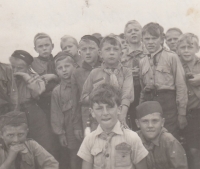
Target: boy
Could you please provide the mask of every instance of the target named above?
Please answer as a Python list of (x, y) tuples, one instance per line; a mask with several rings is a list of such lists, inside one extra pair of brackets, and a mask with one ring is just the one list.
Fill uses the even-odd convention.
[(139, 100), (140, 96), (141, 88), (139, 80), (139, 61), (144, 57), (147, 52), (142, 42), (142, 26), (137, 21), (133, 20), (130, 20), (125, 26), (124, 33), (125, 39), (127, 43), (128, 46), (121, 60), (123, 65), (124, 66), (129, 68), (132, 69), (132, 73), (134, 84), (134, 101), (130, 106), (128, 114), (130, 114), (130, 116), (132, 124), (132, 128), (133, 130), (137, 130), (137, 127), (135, 123), (136, 113), (136, 106), (139, 105)]
[(10, 62), (12, 67), (13, 73), (15, 78), (14, 79), (12, 88), (11, 97), (17, 98), (16, 109), (17, 109), (26, 113), (29, 125), (29, 130), (28, 137), (33, 139), (36, 141), (49, 152), (52, 153), (52, 145), (53, 147), (51, 132), (48, 123), (46, 115), (38, 105), (37, 102), (38, 98), (45, 89), (45, 81), (41, 79), (41, 77), (31, 69), (31, 63), (33, 62), (33, 58), (28, 52), (21, 50), (16, 50), (11, 56), (10, 58)]
[(69, 53), (73, 56), (73, 60), (74, 59), (76, 64), (74, 65), (77, 67), (81, 67), (82, 63), (82, 59), (80, 55), (78, 53), (78, 44), (77, 40), (73, 37), (66, 35), (61, 38), (60, 46), (63, 52), (64, 51), (65, 51)]
[(93, 89), (94, 88), (103, 83), (108, 83), (114, 86), (119, 88), (122, 92), (122, 98), (121, 102), (122, 108), (122, 112), (119, 116), (119, 120), (126, 125), (126, 116), (130, 103), (134, 100), (134, 96), (133, 81), (131, 70), (122, 66), (120, 62), (120, 58), (122, 53), (121, 50), (121, 45), (119, 41), (114, 37), (112, 36), (107, 36), (101, 41), (100, 48), (100, 53), (101, 57), (103, 60), (103, 62), (100, 68), (95, 68), (97, 69), (92, 70), (84, 84), (81, 98), (82, 104), (88, 104), (89, 102), (89, 95)]
[(27, 138), (28, 131), (29, 131), (27, 123), (26, 114), (23, 112), (18, 111), (14, 111), (6, 114), (7, 115), (0, 116), (0, 136), (2, 140), (1, 139), (0, 150), (0, 169), (38, 169), (38, 167), (44, 169), (58, 169), (58, 162), (54, 159), (52, 155), (47, 152), (43, 147), (33, 140)]
[(166, 43), (170, 50), (175, 52), (176, 54), (176, 48), (177, 50), (176, 46), (176, 42), (177, 44), (178, 39), (180, 36), (181, 34), (182, 36), (182, 31), (178, 28), (171, 28), (167, 30), (165, 37)]
[(79, 150), (78, 154), (83, 160), (82, 169), (93, 169), (98, 168), (117, 169), (115, 168), (132, 169), (134, 168), (139, 169), (146, 169), (146, 161), (145, 157), (147, 156), (148, 152), (143, 146), (141, 141), (136, 133), (128, 129), (123, 128), (118, 120), (118, 115), (120, 112), (121, 97), (121, 93), (119, 89), (111, 85), (107, 84), (102, 84), (95, 88), (92, 92), (90, 96), (90, 101), (91, 113), (93, 117), (97, 120), (99, 124), (98, 128), (87, 136), (84, 140)]
[(12, 74), (12, 70), (10, 65), (2, 63), (0, 63), (0, 115), (2, 115), (6, 113), (10, 110), (14, 108), (13, 102), (11, 97), (10, 97), (12, 85), (13, 79)]
[[(71, 87), (71, 75), (75, 68), (75, 63), (72, 57), (74, 57), (72, 55), (64, 51), (63, 52), (59, 52), (55, 57), (55, 61), (56, 71), (61, 81), (59, 85), (55, 87), (52, 93), (51, 104), (51, 123), (54, 133), (58, 136), (61, 146), (63, 147), (63, 151), (68, 152), (66, 151), (65, 147), (69, 148), (70, 152), (70, 161), (71, 169), (79, 169), (81, 165), (81, 162), (79, 158), (76, 154), (80, 145), (80, 141), (76, 139), (74, 133), (79, 133), (83, 131), (79, 131), (75, 132), (73, 131), (78, 129), (75, 128), (77, 124), (74, 124), (73, 113), (73, 103)], [(63, 159), (64, 156), (63, 156), (60, 163), (61, 167), (66, 161), (66, 159)]]
[(189, 151), (191, 158), (192, 169), (199, 169), (200, 167), (200, 160), (199, 162), (200, 156), (200, 107), (200, 60), (196, 55), (196, 54), (199, 50), (199, 40), (197, 36), (191, 33), (187, 33), (180, 36), (177, 42), (177, 52), (181, 60), (186, 76), (186, 82), (188, 89), (188, 96), (187, 113), (187, 117), (188, 125), (185, 130), (186, 134), (186, 139), (189, 149)]
[[(72, 89), (73, 97), (74, 111), (78, 117), (82, 116), (82, 121), (83, 131), (85, 130), (87, 121), (89, 117), (90, 113), (89, 112), (89, 107), (87, 106), (82, 106), (80, 103), (80, 97), (82, 92), (83, 86), (90, 72), (95, 68), (100, 67), (99, 48), (100, 43), (98, 39), (93, 36), (89, 35), (86, 35), (82, 37), (79, 43), (79, 49), (80, 55), (83, 59), (84, 60), (81, 67), (76, 69), (73, 74), (72, 77)], [(96, 129), (97, 125), (98, 125), (96, 121), (97, 120), (91, 119), (91, 126), (92, 130)], [(78, 136), (79, 135), (76, 136), (80, 138), (78, 139), (82, 139)]]
[(149, 154), (147, 157), (147, 164), (149, 169), (188, 169), (186, 155), (184, 150), (180, 143), (163, 127), (165, 119), (163, 117), (163, 113), (162, 109), (160, 105), (157, 101), (147, 101), (137, 106), (137, 116), (136, 123), (140, 131), (138, 131), (138, 134), (142, 140), (143, 143), (145, 147), (149, 152)]
[(140, 103), (147, 101), (157, 101), (160, 103), (163, 110), (163, 115), (165, 119), (165, 128), (177, 138), (178, 138), (178, 134), (179, 128), (182, 129), (187, 125), (186, 116), (186, 107), (188, 98), (187, 95), (187, 89), (185, 81), (185, 77), (181, 63), (177, 55), (173, 52), (169, 51), (162, 47), (164, 29), (160, 25), (156, 23), (149, 23), (143, 27), (142, 34), (143, 42), (149, 54), (148, 54), (143, 58), (140, 61), (139, 67), (140, 71), (140, 81), (142, 89), (140, 99)]

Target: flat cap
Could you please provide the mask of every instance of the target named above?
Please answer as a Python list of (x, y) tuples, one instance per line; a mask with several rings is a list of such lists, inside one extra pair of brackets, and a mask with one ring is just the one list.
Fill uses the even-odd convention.
[(90, 40), (96, 43), (99, 48), (100, 43), (99, 39), (94, 36), (90, 35), (85, 35), (80, 39), (83, 40), (85, 39)]
[(15, 57), (22, 60), (26, 63), (28, 64), (26, 65), (31, 65), (31, 64), (33, 61), (33, 57), (27, 52), (23, 50), (15, 50), (17, 51), (13, 51), (15, 52), (10, 56)]
[(139, 119), (149, 114), (155, 113), (155, 112), (163, 114), (163, 111), (161, 106), (159, 102), (155, 101), (146, 101), (148, 102), (144, 102), (136, 107), (136, 115), (137, 119)]

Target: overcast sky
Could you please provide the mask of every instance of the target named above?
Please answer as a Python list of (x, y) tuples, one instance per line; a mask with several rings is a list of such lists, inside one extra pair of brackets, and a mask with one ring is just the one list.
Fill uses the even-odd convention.
[(14, 50), (20, 49), (25, 50), (32, 54), (33, 56), (37, 56), (37, 54), (34, 50), (33, 39), (38, 32), (45, 32), (51, 36), (55, 47), (53, 51), (54, 56), (60, 49), (60, 38), (64, 35), (70, 35), (75, 37), (79, 41), (80, 37), (86, 34), (91, 34), (96, 32), (100, 32), (104, 36), (110, 33), (118, 34), (123, 32), (125, 24), (130, 20), (134, 19), (140, 22), (143, 26), (149, 22), (157, 22), (165, 28), (165, 30), (171, 27), (179, 27), (184, 32), (190, 32), (194, 33), (200, 37), (200, 0), (118, 0), (0, 0), (0, 62), (8, 62), (8, 57), (12, 54)]

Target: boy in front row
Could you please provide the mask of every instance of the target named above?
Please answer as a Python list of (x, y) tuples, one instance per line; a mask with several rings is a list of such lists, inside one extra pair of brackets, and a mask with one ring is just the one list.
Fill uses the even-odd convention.
[(41, 146), (35, 141), (30, 139), (27, 139), (28, 127), (27, 123), (26, 114), (23, 112), (17, 111), (14, 111), (10, 112), (5, 115), (0, 116), (0, 135), (1, 139), (0, 146), (0, 169), (54, 169), (58, 169), (58, 163), (51, 154), (50, 154)]
[(61, 83), (56, 87), (54, 89), (52, 93), (51, 104), (51, 122), (52, 128), (55, 134), (58, 135), (59, 140), (62, 147), (63, 147), (62, 152), (61, 158), (60, 167), (62, 166), (62, 168), (66, 167), (66, 157), (67, 148), (69, 149), (71, 169), (79, 169), (81, 166), (81, 159), (76, 155), (78, 151), (80, 145), (80, 141), (76, 138), (74, 133), (79, 133), (83, 131), (79, 131), (75, 132), (78, 128), (74, 128), (81, 124), (75, 123), (77, 124), (74, 123), (73, 112), (73, 103), (72, 99), (71, 82), (71, 75), (75, 68), (75, 62), (72, 57), (74, 57), (72, 55), (64, 51), (58, 53), (55, 57), (55, 61), (56, 71), (58, 75), (61, 80)]
[(128, 129), (126, 129), (120, 125), (118, 118), (120, 111), (121, 97), (121, 93), (119, 89), (111, 85), (107, 84), (101, 84), (91, 92), (90, 99), (91, 112), (92, 116), (97, 120), (99, 124), (98, 128), (87, 136), (85, 138), (79, 150), (78, 155), (79, 157), (83, 158), (82, 169), (95, 169), (99, 168), (110, 169), (115, 169), (119, 168), (128, 169), (147, 169), (146, 162), (146, 157), (148, 153), (142, 144), (141, 140), (136, 133)]
[(164, 127), (163, 128), (165, 119), (163, 117), (163, 112), (160, 104), (156, 101), (148, 101), (141, 104), (136, 108), (137, 112), (136, 117), (137, 115), (136, 123), (140, 131), (138, 131), (138, 134), (142, 140), (143, 143), (145, 147), (149, 152), (148, 156), (147, 157), (147, 163), (148, 169), (188, 169), (187, 162), (187, 160), (185, 152), (181, 144), (176, 140), (172, 134), (170, 134)]
[(103, 62), (100, 68), (97, 68), (92, 70), (84, 84), (81, 98), (82, 104), (88, 104), (89, 102), (89, 96), (93, 89), (100, 85), (100, 84), (107, 83), (114, 86), (118, 88), (122, 91), (121, 105), (122, 105), (121, 113), (119, 117), (120, 122), (126, 125), (126, 115), (131, 102), (134, 100), (134, 96), (133, 81), (132, 73), (130, 69), (122, 66), (120, 60), (122, 53), (121, 45), (119, 41), (115, 37), (110, 35), (106, 37), (101, 41), (100, 46), (100, 56), (102, 57), (103, 61)]

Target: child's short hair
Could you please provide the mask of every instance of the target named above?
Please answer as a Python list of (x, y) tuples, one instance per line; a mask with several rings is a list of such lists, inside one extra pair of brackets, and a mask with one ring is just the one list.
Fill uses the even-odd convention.
[(62, 51), (58, 53), (54, 58), (54, 62), (56, 67), (58, 62), (63, 60), (66, 59), (67, 59), (67, 62), (72, 63), (70, 64), (75, 65), (75, 62), (72, 55), (69, 53), (65, 51)]
[(52, 39), (51, 38), (48, 34), (44, 33), (39, 33), (35, 35), (34, 40), (34, 44), (36, 47), (36, 42), (38, 39), (49, 38), (49, 39), (52, 44)]
[(96, 43), (99, 48), (100, 43), (99, 39), (94, 36), (90, 35), (84, 35), (81, 39), (79, 43), (79, 45), (81, 41), (88, 42), (88, 41), (92, 41)]
[(125, 39), (124, 33), (122, 33), (118, 35), (120, 37), (118, 38)]
[(195, 44), (199, 49), (199, 38), (195, 35), (192, 33), (184, 33), (186, 34), (182, 34), (179, 38), (177, 42), (177, 48), (178, 48), (180, 44), (184, 41), (185, 41), (189, 44), (192, 45), (194, 42)]
[(68, 35), (64, 35), (61, 39), (60, 46), (63, 51), (64, 47), (63, 49), (63, 43), (70, 39), (72, 39), (73, 43), (76, 47), (78, 47), (78, 43), (76, 39), (73, 37)]
[(125, 33), (128, 26), (132, 24), (135, 25), (137, 25), (141, 30), (142, 28), (142, 27), (139, 22), (135, 20), (130, 20), (132, 21), (128, 21), (126, 25), (125, 24), (124, 33)]
[(119, 107), (121, 103), (121, 91), (117, 88), (109, 84), (105, 83), (100, 85), (95, 88), (94, 88), (89, 97), (90, 99), (90, 105), (92, 108), (94, 103), (100, 104), (101, 103), (107, 104), (111, 106), (114, 106), (115, 104), (116, 103)]
[(178, 28), (174, 28), (176, 27), (173, 28), (169, 28), (166, 32), (166, 34), (172, 31), (175, 31), (181, 33), (179, 34), (183, 34), (181, 30)]
[(109, 35), (102, 39), (102, 40), (100, 44), (100, 49), (102, 49), (104, 44), (104, 43), (108, 43), (115, 46), (120, 46), (121, 49), (121, 43), (119, 39), (117, 38), (118, 37), (113, 34), (112, 34), (110, 35)]
[(149, 23), (143, 27), (142, 32), (142, 36), (144, 36), (148, 31), (149, 34), (158, 38), (160, 37), (164, 37), (164, 28), (157, 23), (156, 23), (150, 22), (152, 23)]
[(0, 116), (0, 130), (2, 130), (4, 126), (10, 125), (11, 126), (20, 126), (22, 124), (27, 124), (27, 120), (26, 115), (24, 112), (16, 111), (13, 111), (9, 112), (4, 115)]

